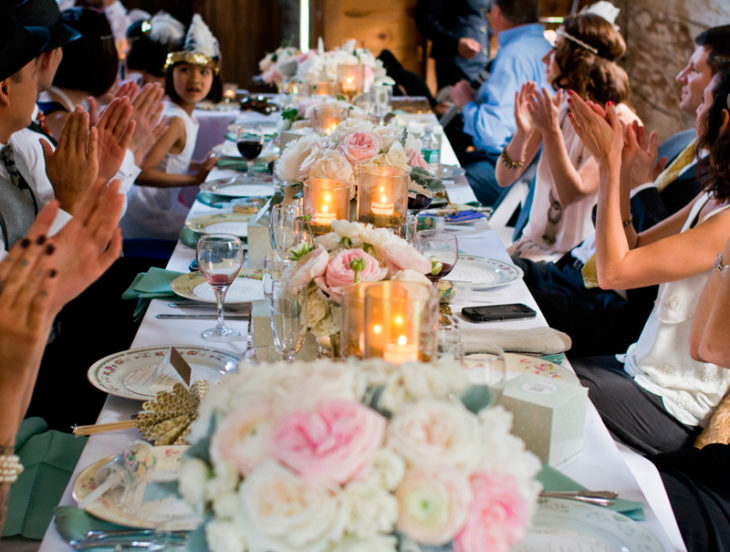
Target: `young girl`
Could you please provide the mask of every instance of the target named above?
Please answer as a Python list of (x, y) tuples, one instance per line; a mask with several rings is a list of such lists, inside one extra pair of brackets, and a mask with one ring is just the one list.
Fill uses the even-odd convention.
[(193, 18), (186, 40), (185, 50), (171, 53), (167, 56), (165, 90), (170, 100), (165, 105), (168, 129), (151, 149), (141, 166), (142, 170), (130, 194), (128, 209), (121, 223), (125, 238), (139, 238), (176, 239), (183, 226), (189, 208), (179, 200), (179, 194), (183, 186), (196, 186), (203, 182), (217, 159), (212, 156), (202, 163), (191, 162), (199, 127), (193, 116), (193, 111), (198, 103), (205, 99), (219, 102), (221, 93), (218, 62), (219, 54), (218, 43), (200, 16), (196, 14)]

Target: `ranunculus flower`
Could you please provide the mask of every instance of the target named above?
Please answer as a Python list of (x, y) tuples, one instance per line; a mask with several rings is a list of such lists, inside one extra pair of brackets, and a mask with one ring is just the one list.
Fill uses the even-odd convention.
[(352, 183), (354, 180), (352, 165), (341, 151), (334, 150), (322, 153), (312, 166), (308, 176), (311, 178), (327, 178)]
[(467, 476), (458, 470), (446, 466), (418, 467), (409, 470), (396, 491), (399, 509), (398, 529), (420, 544), (439, 546), (450, 542), (464, 524), (472, 497)]
[(184, 458), (180, 466), (178, 477), (178, 486), (180, 494), (187, 503), (194, 507), (202, 509), (205, 498), (205, 487), (207, 479), (208, 467), (202, 460), (195, 458)]
[(447, 361), (440, 361), (439, 362), (426, 364), (414, 363), (403, 364), (400, 369), (389, 376), (379, 402), (379, 406), (393, 413), (397, 413), (406, 405), (426, 398), (445, 399), (451, 396), (457, 396), (467, 388), (468, 382), (462, 370), (453, 370)]
[(459, 403), (446, 400), (427, 399), (406, 406), (393, 417), (388, 427), (387, 445), (403, 457), (410, 466), (450, 466), (462, 471), (467, 475), (473, 472), (481, 459), (481, 430), (478, 418)]
[(329, 262), (329, 254), (323, 247), (319, 246), (308, 253), (297, 262), (292, 271), (287, 282), (288, 287), (295, 293), (303, 289), (312, 281), (317, 277), (324, 274)]
[(371, 481), (375, 484), (389, 491), (393, 491), (401, 481), (405, 472), (405, 463), (403, 459), (389, 448), (385, 447), (377, 451), (372, 463), (371, 468), (367, 476), (367, 480)]
[(339, 147), (344, 154), (348, 161), (354, 165), (367, 162), (379, 154), (382, 146), (382, 141), (379, 136), (368, 132), (355, 132), (345, 137), (342, 141)]
[(473, 499), (466, 518), (466, 522), (454, 541), (454, 552), (481, 552), (487, 550), (491, 552), (509, 552), (511, 545), (524, 537), (529, 518), (529, 507), (527, 502), (519, 492), (512, 477), (493, 477), (483, 471), (471, 476)]
[(229, 414), (222, 422), (216, 430), (211, 441), (211, 455), (214, 460), (220, 459), (235, 467), (242, 474), (247, 476), (261, 461), (270, 456), (274, 411), (272, 401), (265, 399), (247, 401)]
[(400, 238), (395, 237), (380, 246), (375, 246), (377, 254), (384, 259), (392, 274), (402, 270), (411, 269), (423, 274), (430, 273), (431, 269), (431, 261), (404, 240)]
[(334, 482), (342, 484), (367, 471), (376, 452), (382, 445), (386, 420), (378, 413), (358, 403), (340, 400), (326, 400), (319, 403), (314, 411), (295, 411), (280, 420), (274, 430), (274, 457), (309, 481)]
[(261, 465), (242, 483), (239, 492), (242, 509), (236, 518), (248, 540), (249, 550), (256, 551), (298, 552), (324, 552), (330, 550), (343, 536), (347, 513), (342, 505), (341, 494), (338, 488), (305, 480), (286, 469), (274, 461), (267, 461)]
[(387, 268), (381, 267), (376, 259), (361, 249), (356, 249), (344, 249), (340, 251), (332, 258), (327, 266), (324, 277), (326, 283), (329, 288), (340, 288), (346, 285), (354, 282), (355, 271), (351, 265), (352, 262), (359, 259), (364, 263), (364, 267), (357, 272), (358, 281), (378, 281), (383, 279), (387, 274)]

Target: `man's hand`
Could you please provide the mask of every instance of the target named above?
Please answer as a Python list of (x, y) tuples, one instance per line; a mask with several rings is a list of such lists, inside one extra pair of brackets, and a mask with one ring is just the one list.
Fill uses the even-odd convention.
[(476, 40), (472, 38), (466, 37), (461, 37), (458, 42), (457, 51), (460, 57), (467, 59), (473, 58), (480, 53), (482, 48), (480, 43)]
[(41, 142), (46, 164), (46, 173), (53, 187), (61, 208), (74, 215), (80, 204), (84, 201), (86, 194), (96, 180), (99, 172), (98, 157), (98, 141), (97, 130), (93, 128), (89, 130), (89, 115), (78, 105), (75, 110), (68, 116), (55, 152), (49, 143), (42, 138)]
[(98, 156), (99, 168), (99, 176), (107, 181), (114, 177), (121, 166), (128, 146), (135, 128), (135, 122), (131, 120), (133, 109), (127, 98), (114, 98), (102, 114), (96, 127), (99, 138)]
[(462, 108), (476, 97), (476, 91), (471, 86), (468, 81), (462, 80), (451, 87), (450, 94), (451, 100), (458, 106)]
[(135, 157), (136, 165), (141, 166), (146, 155), (165, 129), (164, 125), (160, 126), (163, 106), (164, 89), (158, 84), (146, 84), (132, 102), (132, 119), (136, 124), (129, 146)]

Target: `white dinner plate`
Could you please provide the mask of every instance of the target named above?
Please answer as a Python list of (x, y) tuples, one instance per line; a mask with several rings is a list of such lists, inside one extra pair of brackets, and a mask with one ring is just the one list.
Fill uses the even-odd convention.
[[(155, 370), (165, 357), (170, 346), (152, 346), (123, 351), (110, 355), (96, 362), (88, 369), (87, 376), (93, 386), (111, 395), (136, 400), (145, 400), (154, 399), (159, 391), (171, 391), (175, 383), (181, 381), (172, 368), (168, 366), (159, 377), (153, 380)], [(191, 382), (202, 379), (212, 383), (218, 381), (223, 375), (237, 368), (240, 357), (234, 354), (200, 346), (184, 345), (174, 346), (191, 367)]]
[(215, 214), (196, 217), (187, 220), (185, 224), (188, 229), (198, 233), (226, 233), (233, 234), (240, 237), (247, 237), (247, 233), (248, 221), (255, 215), (238, 213), (219, 213)]
[(215, 180), (203, 183), (200, 187), (201, 190), (227, 197), (261, 197), (273, 195), (275, 191), (273, 183), (273, 176), (262, 174), (256, 174), (254, 175), (246, 175), (239, 177), (234, 177)]
[[(148, 484), (142, 483), (143, 487), (131, 494), (126, 501), (122, 499), (121, 490), (109, 491), (86, 507), (85, 511), (103, 520), (134, 528), (153, 529), (171, 518), (180, 519), (187, 519), (191, 522), (190, 526), (175, 527), (176, 529), (191, 530), (196, 527), (194, 510), (180, 498), (171, 493), (162, 491), (162, 487), (150, 488), (156, 481), (162, 482), (176, 479), (181, 461), (188, 446), (184, 445), (154, 446), (152, 452), (155, 459), (154, 465), (148, 473)], [(96, 488), (95, 475), (99, 469), (114, 458), (110, 456), (102, 459), (84, 469), (75, 480), (73, 487), (73, 499), (79, 502)], [(144, 497), (144, 501), (138, 506), (133, 500), (138, 497)]]
[(514, 281), (522, 278), (523, 274), (522, 270), (517, 266), (494, 259), (483, 258), (465, 255), (460, 255), (455, 266), (446, 279), (456, 282), (469, 282), (473, 288), (485, 289), (505, 285)]
[[(230, 286), (225, 299), (225, 304), (245, 303), (264, 299), (262, 275), (260, 270), (250, 269), (243, 269), (238, 277)], [(171, 282), (171, 290), (179, 296), (192, 300), (212, 303), (216, 303), (214, 291), (200, 272), (194, 272), (181, 275)]]
[(512, 552), (549, 552), (557, 550), (568, 552), (660, 552), (664, 549), (654, 536), (646, 529), (633, 520), (609, 509), (568, 500), (541, 498), (538, 501), (538, 509), (532, 521), (532, 526), (523, 540), (512, 547)]

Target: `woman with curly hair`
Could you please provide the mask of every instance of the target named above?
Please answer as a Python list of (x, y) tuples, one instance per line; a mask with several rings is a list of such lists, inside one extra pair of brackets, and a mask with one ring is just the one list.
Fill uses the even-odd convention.
[(730, 371), (714, 364), (692, 358), (690, 346), (691, 325), (701, 292), (730, 233), (730, 105), (730, 69), (717, 74), (706, 88), (696, 117), (697, 149), (710, 153), (698, 161), (698, 170), (703, 179), (704, 189), (687, 207), (638, 235), (630, 222), (628, 191), (621, 186), (622, 155), (631, 155), (635, 142), (632, 126), (624, 130), (614, 107), (609, 104), (605, 111), (595, 103), (586, 103), (575, 93), (569, 99), (573, 126), (585, 145), (597, 159), (600, 169), (596, 234), (596, 256), (599, 285), (605, 289), (627, 289), (660, 284), (656, 302), (637, 342), (630, 346), (621, 362), (615, 357), (592, 357), (573, 362), (573, 366), (610, 431), (619, 439), (645, 454), (671, 451), (690, 445), (730, 387)]
[(612, 22), (595, 13), (586, 12), (565, 18), (564, 24), (558, 29), (556, 42), (544, 58), (547, 80), (558, 93), (552, 97), (546, 89), (538, 90), (534, 83), (527, 82), (515, 98), (516, 131), (508, 145), (503, 149), (496, 171), (497, 182), (504, 188), (518, 179), (542, 149), (542, 154), (538, 163), (534, 197), (523, 236), (509, 250), (510, 255), (538, 261), (554, 261), (594, 232), (591, 214), (598, 188), (598, 165), (591, 153), (585, 148), (567, 120), (568, 106), (563, 102), (565, 90), (572, 90), (583, 98), (603, 105), (613, 102), (622, 121), (628, 124), (638, 119), (625, 103), (629, 89), (627, 74), (614, 62), (625, 54), (625, 42)]

